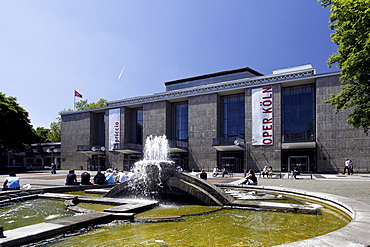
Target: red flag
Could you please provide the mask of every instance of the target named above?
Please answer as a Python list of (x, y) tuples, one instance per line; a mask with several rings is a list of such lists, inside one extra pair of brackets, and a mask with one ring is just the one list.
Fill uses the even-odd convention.
[(75, 93), (75, 97), (83, 98), (81, 97), (83, 97), (82, 94), (81, 94), (75, 90), (74, 93), (75, 91), (74, 95)]

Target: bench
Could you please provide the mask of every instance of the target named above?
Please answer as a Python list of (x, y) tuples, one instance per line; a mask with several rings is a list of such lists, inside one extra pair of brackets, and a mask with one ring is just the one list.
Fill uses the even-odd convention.
[[(313, 175), (312, 172), (298, 172), (296, 175), (296, 177), (297, 179), (305, 177), (310, 177), (310, 179), (313, 179)], [(292, 173), (288, 173), (288, 179), (293, 178), (293, 174)]]
[[(280, 178), (281, 180), (282, 176), (283, 176), (281, 171), (273, 171), (272, 176), (272, 178)], [(261, 172), (259, 174), (259, 178), (263, 178), (263, 176)], [(268, 178), (268, 173), (267, 175), (266, 173), (264, 178)]]

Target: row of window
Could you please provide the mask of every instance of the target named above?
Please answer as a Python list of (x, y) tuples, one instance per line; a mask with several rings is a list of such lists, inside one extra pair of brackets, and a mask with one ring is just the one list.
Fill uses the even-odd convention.
[[(315, 91), (314, 84), (286, 87), (282, 89), (282, 124), (283, 142), (313, 141), (315, 138)], [(242, 93), (221, 97), (221, 138), (234, 138), (236, 137), (244, 139), (245, 135), (245, 95)], [(173, 123), (173, 136), (178, 141), (188, 141), (188, 102), (182, 102), (173, 104), (172, 116), (174, 116)], [(142, 144), (143, 136), (143, 109), (133, 109), (131, 125), (131, 143)]]

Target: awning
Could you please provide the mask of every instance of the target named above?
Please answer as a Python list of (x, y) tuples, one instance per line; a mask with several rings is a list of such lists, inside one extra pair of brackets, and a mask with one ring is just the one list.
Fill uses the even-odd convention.
[(298, 142), (294, 143), (282, 143), (282, 149), (311, 149), (316, 148), (316, 142)]
[(174, 147), (170, 147), (170, 153), (188, 153), (188, 149), (186, 148)]
[(125, 149), (112, 149), (114, 150), (108, 150), (111, 151), (127, 154), (140, 154), (142, 153), (141, 150)]
[(218, 151), (224, 151), (222, 152), (229, 151), (242, 151), (244, 150), (243, 146), (235, 145), (213, 145), (213, 149), (214, 148)]

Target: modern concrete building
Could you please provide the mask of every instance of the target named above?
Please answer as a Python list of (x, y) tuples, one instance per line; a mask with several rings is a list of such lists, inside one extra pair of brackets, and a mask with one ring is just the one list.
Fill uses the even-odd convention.
[(355, 172), (369, 172), (370, 162), (370, 137), (365, 135), (362, 129), (356, 129), (345, 123), (349, 111), (333, 114), (334, 107), (322, 102), (340, 90), (340, 72), (317, 74), (311, 64), (274, 70), (271, 75), (263, 75), (249, 68), (245, 68), (204, 75), (173, 81), (165, 82), (166, 92), (108, 102), (107, 107), (62, 114), (62, 138), (61, 165), (63, 169), (82, 167), (91, 170), (104, 169), (108, 167), (129, 170), (135, 161), (142, 159), (143, 143), (148, 135), (166, 135), (169, 140), (172, 159), (186, 170), (194, 169), (199, 170), (203, 168), (209, 170), (216, 166), (237, 172), (242, 172), (247, 169), (261, 170), (265, 166), (272, 166), (275, 171), (289, 171), (294, 167), (303, 172), (312, 172), (329, 173), (343, 171), (345, 158), (353, 159)]

